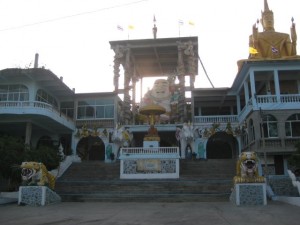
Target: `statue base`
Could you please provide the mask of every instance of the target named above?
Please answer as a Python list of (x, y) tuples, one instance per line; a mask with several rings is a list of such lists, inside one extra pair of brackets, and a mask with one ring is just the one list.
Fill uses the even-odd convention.
[(143, 146), (145, 148), (156, 148), (160, 147), (159, 144), (159, 142), (157, 141), (145, 141), (144, 139)]
[(146, 141), (155, 141), (160, 142), (160, 137), (156, 136), (145, 136), (143, 140)]
[(230, 196), (230, 201), (235, 204), (239, 206), (240, 205), (267, 205), (266, 184), (264, 183), (239, 183), (234, 185), (234, 188)]
[(25, 205), (38, 206), (44, 206), (50, 204), (61, 202), (61, 197), (55, 192), (49, 188), (45, 186), (21, 186), (19, 189), (18, 205), (25, 204)]

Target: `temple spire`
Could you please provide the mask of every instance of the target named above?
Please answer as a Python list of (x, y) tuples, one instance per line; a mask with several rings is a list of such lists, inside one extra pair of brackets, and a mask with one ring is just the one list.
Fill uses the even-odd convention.
[(269, 14), (273, 14), (272, 10), (270, 10), (268, 4), (267, 0), (264, 0), (264, 11), (261, 12), (263, 18), (263, 15)]
[(264, 0), (264, 12), (270, 11), (269, 8), (267, 0)]
[(157, 35), (156, 19), (155, 15), (154, 14), (153, 21), (154, 25), (152, 29), (153, 33), (153, 38), (156, 39)]

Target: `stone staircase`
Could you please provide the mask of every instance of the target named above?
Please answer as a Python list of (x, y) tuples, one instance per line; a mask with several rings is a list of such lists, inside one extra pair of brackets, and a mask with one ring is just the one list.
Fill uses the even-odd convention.
[(121, 180), (119, 176), (120, 167), (119, 163), (106, 163), (98, 161), (92, 161), (72, 164), (62, 177), (57, 180), (55, 191), (61, 196), (63, 201), (105, 201), (116, 202), (127, 201), (158, 202), (162, 201), (164, 202), (209, 201), (229, 201), (232, 185), (232, 179), (235, 174), (235, 160), (231, 159), (210, 159), (205, 161), (195, 160), (196, 161), (186, 160), (181, 160), (180, 165), (180, 179)]

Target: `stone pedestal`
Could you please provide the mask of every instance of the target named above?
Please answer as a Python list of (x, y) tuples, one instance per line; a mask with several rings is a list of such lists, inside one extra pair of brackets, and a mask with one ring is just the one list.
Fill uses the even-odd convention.
[(231, 194), (230, 199), (231, 202), (237, 205), (267, 205), (266, 184), (264, 183), (240, 183), (234, 185), (234, 188)]
[(61, 197), (55, 192), (49, 188), (45, 186), (22, 186), (19, 189), (18, 205), (22, 204), (34, 206), (43, 206), (54, 203), (61, 202)]

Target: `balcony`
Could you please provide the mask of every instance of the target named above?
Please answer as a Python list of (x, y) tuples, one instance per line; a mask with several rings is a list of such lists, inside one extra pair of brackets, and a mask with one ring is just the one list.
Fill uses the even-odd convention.
[(30, 121), (35, 124), (39, 125), (39, 126), (51, 131), (62, 132), (71, 131), (75, 129), (75, 127), (73, 119), (65, 115), (56, 108), (48, 103), (36, 101), (4, 101), (0, 103), (0, 121), (7, 124), (27, 122)]
[(236, 115), (220, 115), (216, 116), (195, 116), (193, 122), (195, 124), (213, 124), (215, 123), (226, 124), (230, 122), (231, 124), (238, 123), (238, 116)]

